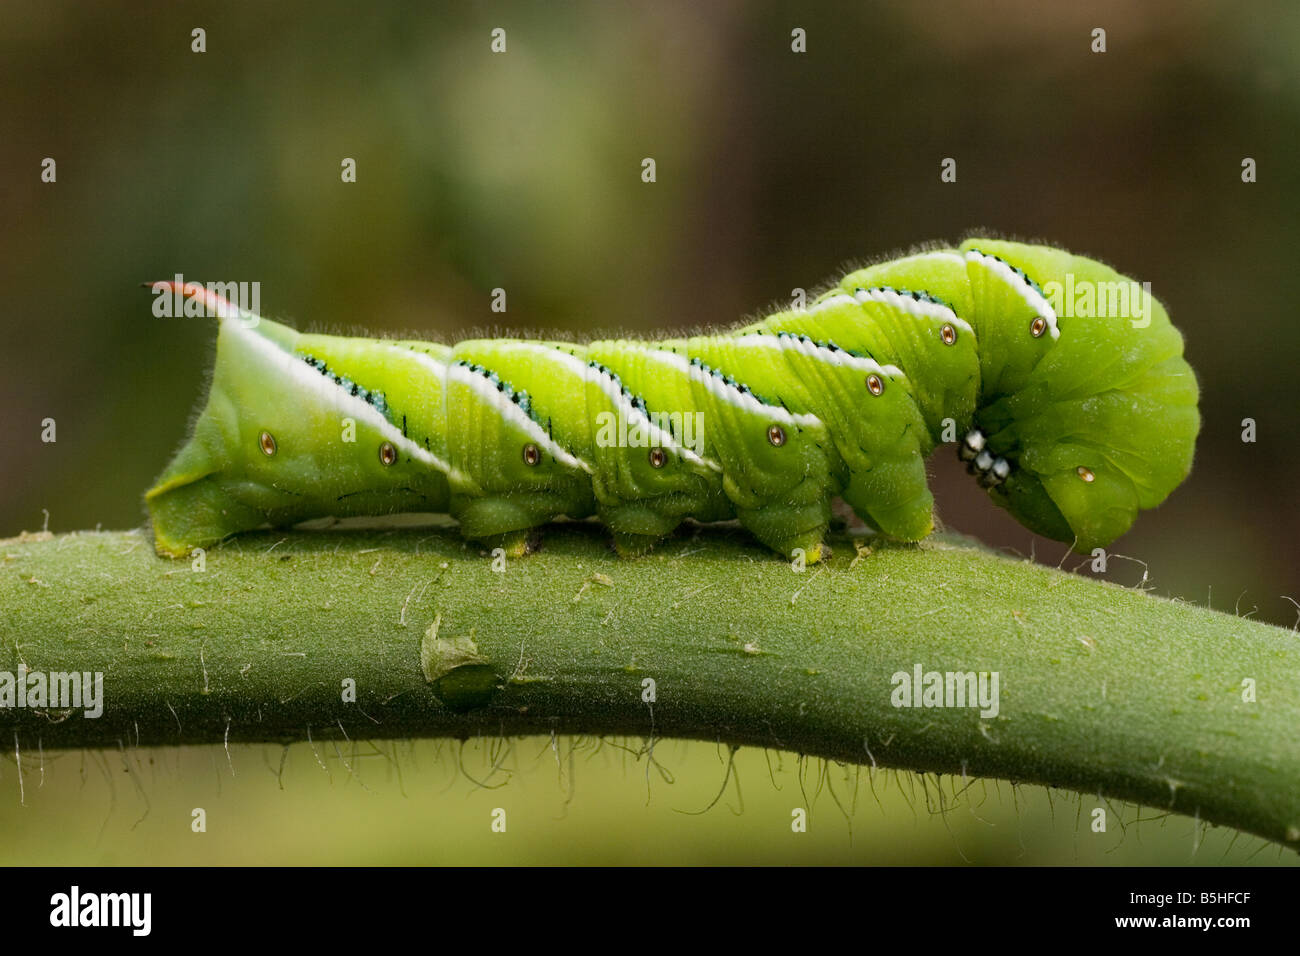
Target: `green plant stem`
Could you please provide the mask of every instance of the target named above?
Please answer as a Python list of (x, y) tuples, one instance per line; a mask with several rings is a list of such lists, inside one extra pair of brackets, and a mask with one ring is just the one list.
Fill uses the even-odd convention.
[[(547, 529), (543, 551), (493, 570), (493, 561), (443, 528), (269, 532), (240, 537), (205, 555), (206, 570), (155, 556), (142, 532), (27, 536), (0, 542), (0, 670), (104, 672), (104, 714), (97, 719), (33, 708), (0, 711), (0, 725), (20, 749), (152, 745), (315, 739), (582, 733), (702, 739), (787, 750), (842, 761), (1044, 784), (1162, 807), (1300, 848), (1300, 639), (1296, 633), (996, 555), (952, 538), (934, 537), (919, 547), (883, 546), (856, 560), (854, 543), (839, 537), (832, 562), (799, 573), (737, 534), (714, 531), (672, 541), (641, 560), (617, 560), (596, 528), (562, 525)], [(999, 713), (988, 719), (971, 707), (894, 707), (892, 675), (924, 671), (998, 671)], [(347, 678), (355, 681), (356, 702), (344, 701)], [(1255, 684), (1255, 702), (1242, 699), (1247, 678)]]

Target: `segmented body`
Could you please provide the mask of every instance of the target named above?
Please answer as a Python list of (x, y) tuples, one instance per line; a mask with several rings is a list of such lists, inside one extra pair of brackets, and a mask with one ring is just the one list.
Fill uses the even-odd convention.
[[(974, 239), (958, 249), (932, 250), (854, 272), (810, 304), (728, 332), (655, 342), (612, 340), (581, 344), (503, 339), (469, 340), (456, 345), (301, 334), (266, 320), (222, 319), (213, 389), (191, 440), (149, 496), (160, 551), (176, 555), (243, 529), (324, 515), (448, 511), (467, 537), (521, 546), (525, 533), (561, 515), (600, 518), (623, 551), (641, 551), (688, 518), (709, 522), (735, 517), (768, 547), (819, 560), (835, 495), (883, 533), (906, 540), (922, 539), (934, 527), (924, 459), (939, 442), (954, 442), (994, 496), (1033, 529), (1087, 546), (1126, 528), (1138, 508), (1154, 505), (1187, 473), (1197, 425), (1195, 380), (1181, 357), (1181, 338), (1162, 311), (1139, 330), (1129, 314), (1090, 322), (1062, 319), (1039, 282), (1068, 268), (1119, 277), (1097, 263), (1048, 248)], [(1106, 433), (1159, 406), (1170, 434), (1159, 465), (1106, 445)], [(1104, 368), (1067, 372), (1064, 359), (1094, 361), (1102, 354)]]

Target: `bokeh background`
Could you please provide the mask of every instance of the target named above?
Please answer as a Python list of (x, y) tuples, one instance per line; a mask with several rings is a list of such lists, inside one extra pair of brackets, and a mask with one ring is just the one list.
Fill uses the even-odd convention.
[[(155, 319), (143, 280), (258, 281), (265, 315), (323, 331), (411, 332), (448, 340), (475, 330), (652, 333), (735, 321), (838, 274), (847, 263), (981, 230), (1047, 241), (1104, 259), (1151, 286), (1182, 330), (1202, 387), (1203, 428), (1192, 478), (1116, 544), (1108, 579), (1289, 626), (1297, 620), (1297, 425), (1300, 270), (1300, 4), (1231, 2), (671, 3), (103, 3), (5, 1), (0, 26), (0, 538), (34, 529), (123, 528), (143, 523), (142, 495), (180, 440), (204, 388), (215, 330), (205, 319)], [(645, 765), (597, 748), (571, 801), (545, 741), (518, 745), (516, 770), (500, 792), (477, 789), (443, 747), (355, 759), (293, 748), (281, 791), (277, 750), (159, 752), (131, 757), (62, 755), (18, 805), (13, 764), (0, 765), (0, 860), (129, 862), (769, 861), (1277, 862), (1277, 852), (1182, 821), (1146, 822), (1104, 844), (1087, 831), (1088, 803), (1004, 786), (978, 808), (931, 814), (917, 777), (906, 780), (853, 816), (854, 839), (829, 811), (803, 844), (789, 840), (790, 776), (769, 775), (763, 755), (749, 767), (746, 812), (676, 813), (707, 804), (723, 779), (713, 747), (676, 744), (675, 781), (647, 803)], [(1030, 535), (991, 505), (947, 454), (931, 463), (943, 521), (992, 544), (1056, 565), (1065, 547)], [(483, 815), (508, 798), (541, 821), (530, 838), (492, 844)], [(189, 834), (189, 807), (223, 806), (240, 834), (219, 843)], [(942, 158), (958, 160), (958, 182), (940, 182)], [(342, 158), (357, 160), (357, 183), (340, 182)], [(507, 289), (508, 312), (489, 311), (495, 287)], [(57, 160), (57, 183), (40, 182), (43, 158)], [(491, 52), (490, 31), (506, 29), (507, 53)], [(641, 182), (642, 158), (656, 159), (657, 183)], [(40, 442), (44, 418), (57, 420), (57, 443)], [(1258, 421), (1258, 442), (1240, 440), (1245, 417)], [(807, 53), (791, 52), (793, 28), (807, 31)], [(1243, 158), (1257, 161), (1258, 182), (1242, 183)], [(193, 28), (205, 29), (207, 53), (191, 52)], [(1106, 29), (1107, 53), (1091, 52), (1096, 27)]]

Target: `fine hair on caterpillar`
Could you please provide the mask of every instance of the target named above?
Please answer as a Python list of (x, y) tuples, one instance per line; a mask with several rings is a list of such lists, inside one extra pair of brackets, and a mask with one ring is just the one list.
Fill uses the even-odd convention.
[(217, 356), (208, 398), (187, 442), (146, 496), (159, 553), (178, 557), (242, 531), (318, 518), (410, 512), (448, 512), (466, 537), (521, 554), (530, 533), (559, 516), (600, 519), (621, 554), (640, 554), (689, 518), (704, 523), (735, 519), (772, 550), (821, 561), (836, 496), (879, 532), (902, 541), (919, 541), (935, 528), (924, 461), (937, 445), (950, 442), (982, 487), (1028, 529), (1089, 552), (1126, 532), (1140, 510), (1157, 506), (1189, 473), (1199, 421), (1196, 377), (1183, 358), (1183, 339), (1148, 288), (1092, 260), (1054, 248), (976, 237), (955, 248), (936, 247), (855, 270), (800, 307), (725, 330), (653, 341), (477, 338), (456, 343), (308, 334), (222, 306), (203, 285), (156, 283), (178, 295), (200, 297), (219, 321)]

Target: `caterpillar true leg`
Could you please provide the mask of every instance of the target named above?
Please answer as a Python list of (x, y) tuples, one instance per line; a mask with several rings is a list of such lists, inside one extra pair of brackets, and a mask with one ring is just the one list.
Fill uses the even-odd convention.
[(222, 316), (211, 392), (190, 438), (147, 496), (160, 554), (180, 555), (239, 531), (319, 517), (410, 511), (448, 511), (470, 538), (522, 554), (536, 528), (559, 516), (596, 516), (610, 529), (620, 554), (641, 554), (686, 518), (709, 522), (734, 517), (771, 549), (819, 561), (836, 494), (881, 532), (906, 540), (920, 539), (934, 526), (923, 461), (938, 443), (954, 443), (983, 487), (1028, 528), (1086, 550), (1107, 544), (1130, 526), (1139, 510), (1157, 505), (1189, 472), (1199, 421), (1196, 381), (1164, 309), (1142, 287), (1097, 262), (1047, 247), (976, 238), (955, 249), (930, 250), (853, 272), (805, 310), (779, 313), (733, 331), (648, 344), (621, 340), (579, 344), (477, 339), (455, 345), (307, 335), (242, 312), (197, 285), (184, 288)]

